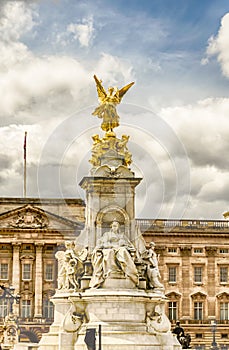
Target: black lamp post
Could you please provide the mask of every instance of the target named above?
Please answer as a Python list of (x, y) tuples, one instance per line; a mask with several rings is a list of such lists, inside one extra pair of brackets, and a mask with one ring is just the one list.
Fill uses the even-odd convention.
[(11, 286), (10, 287), (6, 287), (2, 285), (0, 285), (0, 287), (3, 291), (2, 295), (0, 295), (0, 299), (3, 299), (8, 300), (9, 304), (9, 313), (13, 313), (13, 304), (15, 300), (18, 305), (20, 299), (20, 295), (14, 295), (15, 288)]
[(211, 323), (211, 327), (213, 338), (213, 340), (211, 346), (211, 350), (219, 350), (218, 346), (217, 345), (215, 337), (216, 331), (216, 325), (217, 325), (215, 320), (212, 320)]

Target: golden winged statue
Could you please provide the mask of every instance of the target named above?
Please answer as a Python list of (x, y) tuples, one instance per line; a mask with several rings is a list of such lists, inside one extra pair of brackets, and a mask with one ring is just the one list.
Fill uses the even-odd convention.
[(98, 79), (95, 74), (94, 77), (96, 84), (100, 105), (96, 108), (92, 114), (98, 117), (103, 119), (101, 126), (102, 129), (107, 132), (112, 132), (115, 127), (119, 126), (119, 117), (116, 110), (116, 105), (121, 102), (122, 98), (134, 83), (133, 82), (125, 86), (119, 90), (117, 87), (109, 87), (107, 92), (102, 85), (102, 81)]

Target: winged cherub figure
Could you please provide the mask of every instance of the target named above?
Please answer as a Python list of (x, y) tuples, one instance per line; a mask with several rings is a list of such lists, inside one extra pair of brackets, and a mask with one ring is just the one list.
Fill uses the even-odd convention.
[(102, 81), (100, 80), (94, 75), (95, 80), (100, 104), (94, 111), (92, 115), (98, 116), (98, 117), (103, 119), (101, 126), (102, 129), (107, 132), (109, 131), (112, 132), (114, 128), (119, 126), (119, 117), (116, 110), (116, 105), (120, 103), (124, 95), (134, 83), (133, 82), (125, 86), (119, 90), (117, 87), (109, 87), (107, 93), (102, 85)]

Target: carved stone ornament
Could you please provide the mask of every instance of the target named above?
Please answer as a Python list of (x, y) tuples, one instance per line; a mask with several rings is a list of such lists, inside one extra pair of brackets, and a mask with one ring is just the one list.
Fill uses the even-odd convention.
[(20, 228), (24, 229), (29, 228), (43, 228), (47, 227), (48, 223), (48, 219), (40, 213), (34, 212), (33, 210), (29, 209), (25, 210), (25, 211), (18, 213), (18, 216), (13, 218), (11, 222), (9, 224), (10, 227)]
[(209, 256), (215, 256), (217, 252), (217, 248), (215, 247), (207, 246), (209, 247), (205, 247), (205, 249), (208, 257)]
[(19, 336), (18, 330), (17, 317), (13, 314), (11, 313), (5, 317), (4, 322), (4, 344), (8, 344), (13, 346), (14, 344), (18, 343), (18, 334)]
[(191, 246), (183, 246), (185, 247), (180, 247), (181, 256), (191, 256)]

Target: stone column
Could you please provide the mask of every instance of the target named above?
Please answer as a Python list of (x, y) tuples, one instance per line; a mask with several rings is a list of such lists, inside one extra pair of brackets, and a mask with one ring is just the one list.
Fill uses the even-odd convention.
[(216, 312), (215, 308), (216, 300), (215, 294), (216, 296), (216, 282), (217, 284), (216, 278), (217, 274), (216, 273), (215, 259), (216, 259), (217, 248), (215, 247), (207, 246), (209, 247), (205, 247), (208, 260), (207, 265), (207, 271), (208, 281), (209, 281), (207, 285), (208, 303), (208, 317), (216, 317)]
[(183, 318), (186, 319), (191, 317), (190, 312), (190, 285), (190, 273), (191, 275), (190, 266), (191, 246), (183, 246), (185, 247), (180, 247), (180, 252), (182, 259), (182, 278), (183, 284), (182, 303), (182, 310)]
[(38, 317), (38, 318), (42, 317), (42, 294), (43, 278), (42, 259), (42, 254), (43, 244), (38, 244), (37, 242), (36, 247), (36, 255), (35, 274), (35, 286), (34, 311), (34, 317)]
[[(21, 243), (13, 243), (13, 249), (12, 276), (12, 285), (15, 289), (14, 295), (15, 293), (15, 295), (20, 293), (20, 282), (21, 278), (20, 273), (20, 249)], [(18, 304), (14, 304), (14, 313), (17, 315), (19, 315), (19, 306)]]

